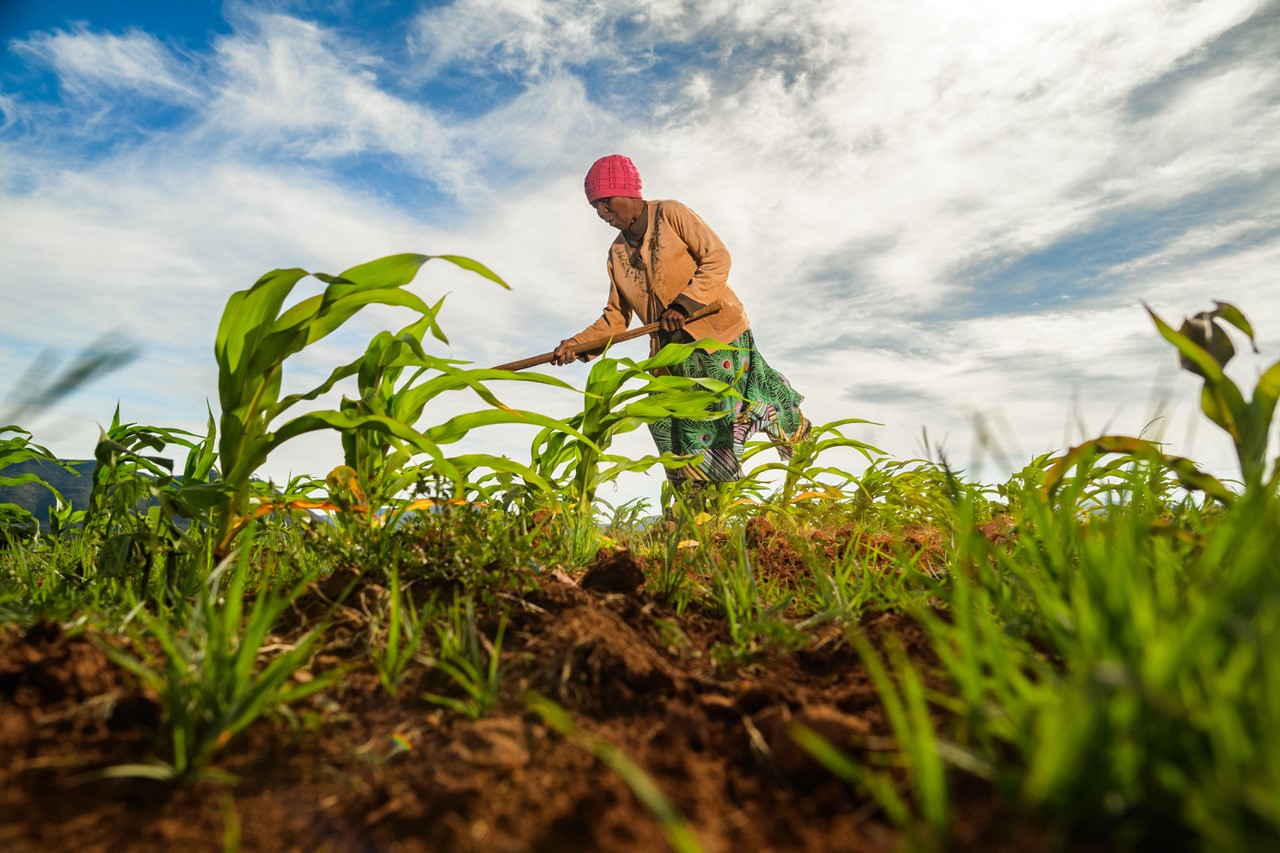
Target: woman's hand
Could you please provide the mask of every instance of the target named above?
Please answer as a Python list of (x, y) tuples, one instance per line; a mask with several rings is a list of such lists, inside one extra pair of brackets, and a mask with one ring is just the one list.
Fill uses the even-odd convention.
[(571, 363), (577, 359), (576, 345), (569, 339), (564, 339), (555, 349), (551, 363), (554, 365), (563, 365)]
[(667, 333), (672, 333), (682, 330), (685, 324), (687, 318), (683, 311), (676, 308), (668, 308), (659, 318), (660, 330)]

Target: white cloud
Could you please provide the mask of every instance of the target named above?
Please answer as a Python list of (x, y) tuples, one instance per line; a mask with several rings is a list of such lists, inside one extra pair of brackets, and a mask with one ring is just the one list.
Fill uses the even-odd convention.
[(606, 126), (621, 124), (613, 117), (602, 113), (590, 103), (581, 81), (572, 75), (561, 73), (549, 77), (530, 87), (510, 101), (469, 121), (458, 121), (456, 130), (474, 159), (488, 166), (483, 177), (484, 185), (474, 189), (498, 193), (509, 193), (516, 189), (512, 179), (521, 184), (531, 174), (535, 180), (545, 180), (546, 174), (571, 174), (578, 169), (581, 155), (577, 144), (566, 144), (566, 140), (579, 140), (597, 137)]
[(692, 4), (669, 0), (636, 3), (625, 0), (457, 0), (445, 6), (425, 9), (418, 15), (412, 42), (420, 74), (429, 77), (452, 65), (474, 73), (536, 79), (542, 75), (598, 63), (597, 73), (624, 80), (662, 60), (665, 52), (673, 48), (692, 49), (697, 55), (714, 59), (723, 73), (740, 73), (742, 63), (761, 58), (765, 63), (793, 65), (822, 60), (830, 47), (829, 34), (813, 28), (814, 21), (840, 6), (826, 1), (799, 5), (781, 0), (736, 1), (730, 0)]
[(10, 49), (49, 66), (58, 73), (62, 87), (77, 96), (98, 98), (113, 93), (133, 93), (164, 100), (186, 102), (198, 98), (198, 87), (193, 74), (173, 52), (152, 35), (134, 30), (121, 35), (92, 33), (80, 27), (70, 30), (35, 34), (30, 39), (11, 41)]
[[(1200, 82), (1175, 98), (1176, 106), (1144, 121), (1125, 114), (1127, 96), (1186, 65), (1202, 46), (1245, 17), (1255, 4), (1215, 4), (1212, 8), (1110, 3), (1048, 12), (1045, 3), (998, 6), (896, 4), (842, 11), (818, 29), (847, 33), (854, 55), (822, 80), (788, 86), (778, 74), (756, 74), (703, 109), (688, 110), (674, 128), (640, 144), (664, 186), (694, 186), (708, 202), (698, 206), (723, 231), (733, 231), (737, 269), (767, 281), (785, 282), (843, 256), (849, 246), (883, 246), (858, 258), (858, 277), (849, 277), (849, 288), (870, 298), (878, 311), (909, 313), (954, 295), (961, 268), (980, 259), (1016, 256), (1092, 226), (1102, 215), (1161, 200), (1175, 201), (1237, 174), (1232, 156), (1244, 156), (1243, 169), (1275, 167), (1280, 114), (1268, 100), (1275, 71), (1261, 64), (1206, 70)], [(811, 307), (780, 291), (776, 306), (798, 327)], [(1195, 131), (1184, 144), (1169, 148), (1169, 122)], [(1231, 97), (1215, 98), (1207, 91), (1229, 89)]]
[(472, 185), (471, 168), (460, 155), (454, 138), (428, 106), (388, 94), (379, 76), (384, 62), (361, 46), (349, 44), (315, 24), (281, 15), (246, 13), (244, 28), (215, 42), (215, 78), (219, 83), (201, 120), (201, 134), (210, 144), (249, 150), (277, 150), (286, 155), (317, 160), (360, 155), (395, 155), (404, 169), (437, 182), (453, 193)]

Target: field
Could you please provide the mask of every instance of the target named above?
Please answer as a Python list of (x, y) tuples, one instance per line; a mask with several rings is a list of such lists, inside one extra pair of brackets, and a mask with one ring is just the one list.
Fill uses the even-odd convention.
[[(820, 425), (789, 461), (751, 443), (742, 482), (668, 492), (664, 517), (641, 505), (606, 506), (596, 492), (622, 471), (687, 464), (677, 458), (624, 459), (608, 452), (613, 436), (663, 416), (700, 417), (731, 389), (658, 371), (690, 351), (672, 346), (649, 361), (597, 358), (576, 416), (564, 421), (502, 404), (501, 383), (558, 380), (462, 366), (428, 355), (423, 341), (443, 337), (439, 312), (406, 289), (427, 256), (395, 256), (322, 278), (325, 293), (284, 307), (303, 270), (277, 270), (232, 298), (218, 332), (220, 410), (203, 436), (115, 420), (100, 446), (88, 508), (58, 507), (42, 530), (10, 504), (0, 566), (0, 843), (8, 850), (851, 850), (1268, 849), (1280, 842), (1280, 471), (1266, 462), (1280, 363), (1263, 372), (1249, 400), (1225, 374), (1224, 322), (1252, 341), (1253, 328), (1235, 307), (1222, 304), (1175, 330), (1153, 315), (1156, 330), (1204, 382), (1204, 412), (1238, 449), (1243, 479), (1228, 483), (1140, 438), (1109, 435), (1033, 461), (1003, 484), (972, 483), (942, 459), (896, 460), (842, 434), (849, 422)], [(375, 337), (364, 354), (312, 390), (282, 397), (284, 362), (375, 302), (417, 312), (410, 327)], [(282, 442), (316, 428), (341, 431), (345, 459), (326, 477), (270, 486), (252, 475)], [(539, 429), (525, 459), (447, 453), (464, 434), (503, 422)], [(50, 455), (14, 425), (0, 436), (0, 467)], [(433, 399), (455, 392), (479, 397), (482, 408), (428, 427)], [(307, 408), (342, 381), (359, 387), (335, 409)], [(161, 448), (187, 455), (177, 474), (149, 460)], [(476, 262), (446, 257), (488, 279), (502, 283)]]

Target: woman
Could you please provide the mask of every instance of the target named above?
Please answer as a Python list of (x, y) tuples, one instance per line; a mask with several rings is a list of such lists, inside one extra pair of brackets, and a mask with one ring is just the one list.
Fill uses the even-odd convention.
[[(586, 197), (600, 218), (620, 232), (610, 247), (607, 264), (611, 288), (602, 316), (580, 333), (562, 341), (554, 352), (553, 364), (567, 364), (579, 358), (577, 350), (585, 342), (611, 337), (626, 330), (634, 313), (643, 324), (659, 322), (661, 331), (651, 337), (651, 355), (670, 342), (687, 343), (707, 337), (737, 348), (710, 353), (698, 351), (671, 372), (688, 377), (709, 377), (731, 384), (743, 399), (725, 400), (719, 407), (733, 416), (707, 421), (666, 418), (649, 426), (659, 451), (685, 455), (704, 454), (700, 463), (667, 471), (673, 486), (689, 479), (702, 483), (740, 480), (743, 445), (756, 431), (763, 430), (787, 459), (796, 443), (806, 437), (810, 426), (798, 407), (803, 398), (767, 364), (755, 346), (744, 307), (727, 283), (731, 256), (715, 232), (691, 209), (674, 200), (643, 200), (639, 173), (631, 159), (614, 153), (593, 163), (585, 179)], [(724, 307), (716, 314), (687, 324), (689, 315), (718, 299)]]

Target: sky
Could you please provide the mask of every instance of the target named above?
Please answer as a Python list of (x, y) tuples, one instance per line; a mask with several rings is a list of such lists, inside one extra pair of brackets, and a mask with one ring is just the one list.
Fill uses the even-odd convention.
[[(730, 247), (731, 284), (746, 306), (761, 353), (805, 395), (804, 411), (816, 423), (861, 417), (847, 432), (902, 460), (940, 453), (975, 479), (997, 482), (1035, 457), (1104, 433), (1145, 434), (1223, 478), (1239, 476), (1230, 441), (1198, 412), (1199, 385), (1156, 332), (1143, 303), (1171, 323), (1227, 300), (1253, 321), (1260, 353), (1241, 343), (1230, 373), (1247, 389), (1280, 354), (1280, 3), (1254, 0), (965, 0), (703, 0), (457, 0), (446, 2), (0, 0), (0, 366), (0, 413), (86, 346), (128, 347), (137, 358), (21, 423), (59, 456), (87, 457), (118, 403), (123, 421), (204, 431), (208, 406), (218, 411), (213, 339), (226, 299), (276, 267), (333, 273), (390, 253), (460, 254), (482, 261), (509, 282), (509, 291), (438, 261), (427, 263), (411, 288), (431, 301), (448, 294), (440, 321), (451, 342), (435, 352), (485, 366), (547, 351), (597, 317), (608, 292), (604, 260), (614, 232), (585, 204), (581, 179), (596, 157), (622, 152), (637, 162), (648, 198), (676, 198), (696, 210)], [(286, 391), (305, 389), (360, 352), (373, 333), (408, 321), (393, 309), (372, 309), (286, 366)], [(310, 436), (282, 446), (262, 475), (323, 474), (342, 460), (334, 436)], [(516, 384), (495, 388), (505, 402), (567, 418), (580, 404), (571, 392)], [(527, 459), (532, 431), (497, 429), (457, 447)], [(605, 499), (656, 498), (660, 473), (628, 477)], [(460, 397), (427, 410), (422, 426), (481, 404)], [(651, 449), (642, 431), (619, 438), (617, 450), (638, 455)], [(543, 368), (582, 388), (587, 367)], [(643, 357), (639, 341), (618, 354)]]

